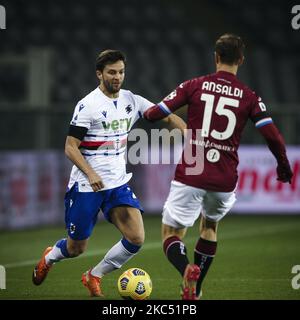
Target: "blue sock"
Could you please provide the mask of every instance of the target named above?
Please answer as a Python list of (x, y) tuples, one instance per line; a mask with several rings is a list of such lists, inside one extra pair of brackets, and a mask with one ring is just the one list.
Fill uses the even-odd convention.
[(142, 245), (137, 245), (133, 244), (127, 240), (127, 239), (123, 237), (121, 240), (121, 242), (127, 251), (128, 251), (133, 254), (138, 252), (140, 250), (141, 246)]
[(62, 255), (67, 258), (70, 257), (70, 256), (67, 249), (67, 239), (65, 238), (60, 240), (54, 245), (57, 247), (61, 250)]

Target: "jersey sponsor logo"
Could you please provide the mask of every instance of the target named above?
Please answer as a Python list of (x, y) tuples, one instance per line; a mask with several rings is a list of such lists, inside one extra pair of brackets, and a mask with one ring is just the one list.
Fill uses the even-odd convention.
[(191, 139), (190, 140), (190, 144), (192, 144), (206, 148), (213, 148), (224, 151), (233, 152), (235, 151), (235, 148), (231, 146), (226, 145), (218, 144), (209, 140), (203, 141), (205, 140)]
[(219, 161), (220, 157), (220, 152), (218, 150), (214, 149), (210, 149), (210, 151), (209, 149), (206, 155), (207, 160), (212, 163), (215, 163)]
[(107, 130), (111, 130), (110, 129), (114, 131), (119, 130), (124, 130), (128, 131), (130, 127), (132, 118), (126, 118), (118, 120), (114, 120), (110, 122), (108, 122), (102, 121), (102, 123), (104, 130), (109, 131)]

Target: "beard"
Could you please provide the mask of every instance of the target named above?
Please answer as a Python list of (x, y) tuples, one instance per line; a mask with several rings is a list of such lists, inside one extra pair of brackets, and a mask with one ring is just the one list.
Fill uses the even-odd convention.
[(119, 92), (121, 87), (122, 83), (120, 83), (117, 85), (115, 85), (106, 80), (103, 80), (103, 84), (105, 88), (109, 93), (114, 94)]

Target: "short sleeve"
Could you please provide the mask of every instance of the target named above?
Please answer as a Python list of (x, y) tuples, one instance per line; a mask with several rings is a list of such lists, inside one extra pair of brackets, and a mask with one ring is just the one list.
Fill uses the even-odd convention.
[(135, 95), (136, 102), (138, 106), (139, 111), (143, 114), (144, 112), (152, 106), (155, 104), (151, 102), (145, 98), (141, 96), (137, 95)]
[(151, 107), (155, 105), (155, 104), (151, 102), (145, 98), (139, 95), (134, 95), (134, 99), (137, 110), (137, 113), (135, 118), (134, 121), (135, 123), (138, 119), (143, 118), (144, 112)]
[(92, 116), (90, 112), (90, 108), (85, 104), (81, 101), (76, 105), (70, 125), (77, 126), (84, 127), (88, 129), (90, 129), (92, 122)]

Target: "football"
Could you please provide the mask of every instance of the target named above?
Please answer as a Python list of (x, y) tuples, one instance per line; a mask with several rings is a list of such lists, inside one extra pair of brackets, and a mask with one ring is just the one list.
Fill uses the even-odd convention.
[(121, 275), (118, 280), (118, 290), (120, 294), (123, 299), (139, 300), (143, 300), (147, 299), (151, 295), (152, 289), (152, 282), (150, 277), (148, 273), (142, 269), (138, 268), (130, 268)]

